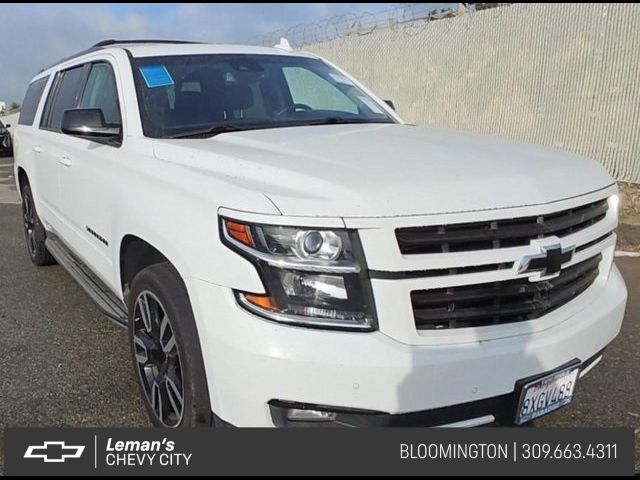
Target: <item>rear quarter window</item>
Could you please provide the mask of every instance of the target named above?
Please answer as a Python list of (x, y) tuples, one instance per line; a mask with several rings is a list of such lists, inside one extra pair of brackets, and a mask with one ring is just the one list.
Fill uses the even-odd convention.
[(31, 83), (28, 88), (23, 101), (18, 122), (19, 125), (33, 125), (37, 109), (49, 77), (49, 76), (38, 79)]

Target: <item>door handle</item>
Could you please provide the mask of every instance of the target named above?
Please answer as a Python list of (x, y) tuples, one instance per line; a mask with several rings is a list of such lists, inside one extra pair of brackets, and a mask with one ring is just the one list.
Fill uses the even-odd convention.
[(42, 148), (39, 146), (33, 146), (33, 151), (37, 154), (43, 153), (42, 152)]
[(62, 156), (59, 162), (64, 166), (68, 167), (72, 165), (72, 162), (70, 158), (66, 156)]

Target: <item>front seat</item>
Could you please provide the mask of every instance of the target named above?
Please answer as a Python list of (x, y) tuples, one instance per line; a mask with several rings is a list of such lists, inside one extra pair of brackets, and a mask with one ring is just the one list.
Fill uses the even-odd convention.
[(253, 93), (250, 87), (246, 85), (228, 85), (224, 87), (225, 89), (225, 93), (224, 98), (226, 119), (243, 119), (245, 111), (254, 105), (254, 100)]
[[(220, 71), (210, 67), (203, 67), (187, 75), (180, 83), (176, 92), (174, 115), (174, 123), (180, 125), (213, 124), (224, 120), (225, 116), (224, 89), (224, 81)], [(183, 91), (184, 84), (199, 85), (199, 91), (189, 90)]]

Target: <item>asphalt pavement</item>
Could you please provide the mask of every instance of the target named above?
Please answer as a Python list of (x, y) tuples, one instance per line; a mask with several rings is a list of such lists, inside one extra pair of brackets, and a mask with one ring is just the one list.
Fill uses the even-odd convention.
[[(2, 447), (4, 427), (12, 426), (127, 427), (149, 426), (134, 376), (126, 332), (103, 316), (88, 297), (60, 266), (38, 268), (32, 265), (27, 254), (22, 232), (19, 205), (5, 202), (15, 202), (17, 197), (12, 189), (12, 170), (5, 159), (0, 159), (0, 447)], [(640, 258), (618, 258), (617, 262), (626, 280), (629, 291), (629, 299), (623, 331), (607, 350), (603, 361), (578, 383), (575, 401), (572, 405), (536, 422), (536, 426), (555, 427), (634, 427), (637, 440), (636, 470), (640, 471), (640, 298)]]

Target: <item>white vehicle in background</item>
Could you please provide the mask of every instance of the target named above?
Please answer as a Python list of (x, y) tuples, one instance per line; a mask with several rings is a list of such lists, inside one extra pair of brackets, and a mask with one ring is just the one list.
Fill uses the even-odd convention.
[(590, 159), (503, 139), (407, 125), (385, 103), (344, 72), (314, 55), (269, 48), (143, 41), (106, 41), (39, 73), (28, 87), (15, 137), (16, 177), (21, 195), (28, 252), (36, 266), (57, 262), (68, 269), (108, 316), (129, 328), (135, 369), (149, 416), (157, 426), (412, 426), (522, 424), (570, 403), (579, 378), (595, 365), (620, 329), (627, 295), (621, 275), (613, 263), (618, 213), (617, 186), (601, 165)]

